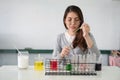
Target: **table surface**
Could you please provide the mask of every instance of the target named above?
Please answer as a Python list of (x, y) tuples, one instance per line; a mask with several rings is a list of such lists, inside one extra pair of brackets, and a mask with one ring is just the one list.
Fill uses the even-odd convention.
[(0, 80), (62, 80), (60, 79), (65, 80), (120, 80), (120, 69), (119, 67), (111, 66), (104, 66), (102, 67), (102, 71), (98, 71), (97, 73), (99, 74), (95, 76), (83, 75), (45, 75), (44, 69), (43, 71), (35, 71), (33, 67), (34, 66), (29, 66), (29, 68), (27, 69), (17, 69), (19, 68), (15, 65), (4, 65), (6, 66), (1, 66), (0, 69)]

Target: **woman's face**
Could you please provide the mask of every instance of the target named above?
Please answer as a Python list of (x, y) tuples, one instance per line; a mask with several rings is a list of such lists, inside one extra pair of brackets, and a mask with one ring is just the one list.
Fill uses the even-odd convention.
[(78, 16), (75, 12), (69, 12), (66, 17), (65, 22), (65, 23), (67, 27), (70, 32), (74, 32), (79, 26), (80, 24), (80, 20)]

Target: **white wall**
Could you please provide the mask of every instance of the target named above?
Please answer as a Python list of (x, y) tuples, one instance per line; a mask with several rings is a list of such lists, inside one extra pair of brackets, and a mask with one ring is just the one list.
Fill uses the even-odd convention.
[(86, 22), (90, 25), (91, 29), (91, 31), (94, 35), (97, 44), (99, 49), (120, 49), (120, 25), (119, 20), (120, 22), (120, 15), (119, 17), (120, 11), (120, 1), (106, 0), (0, 0), (0, 49), (13, 49), (15, 45), (16, 46), (21, 49), (26, 47), (30, 47), (36, 49), (52, 49), (54, 46), (55, 40), (58, 34), (65, 31), (65, 29), (63, 25), (63, 15), (65, 10), (68, 5), (73, 4), (78, 5), (82, 10), (85, 18), (85, 22)]

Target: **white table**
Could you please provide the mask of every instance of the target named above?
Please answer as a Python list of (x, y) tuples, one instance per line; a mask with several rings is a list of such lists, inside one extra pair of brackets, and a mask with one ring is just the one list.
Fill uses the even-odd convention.
[(96, 76), (89, 76), (77, 75), (78, 76), (74, 75), (76, 76), (71, 75), (73, 76), (67, 75), (45, 75), (44, 71), (34, 71), (34, 70), (33, 66), (29, 66), (29, 68), (25, 70), (21, 70), (17, 68), (17, 66), (10, 65), (8, 66), (1, 66), (0, 69), (0, 80), (120, 80), (120, 68), (113, 66), (114, 67), (110, 66), (106, 66), (102, 67), (102, 69), (101, 73), (99, 72), (100, 73)]

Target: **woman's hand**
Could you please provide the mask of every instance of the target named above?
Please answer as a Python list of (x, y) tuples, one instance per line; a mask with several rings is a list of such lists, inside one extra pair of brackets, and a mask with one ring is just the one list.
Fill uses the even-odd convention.
[(90, 31), (90, 28), (88, 24), (84, 23), (83, 23), (81, 27), (81, 28), (83, 32), (83, 37), (89, 36), (88, 35)]
[(93, 46), (93, 42), (90, 36), (89, 37), (90, 28), (88, 24), (84, 23), (83, 23), (81, 27), (83, 32), (83, 36), (87, 44), (87, 47), (90, 48)]
[(70, 50), (70, 48), (66, 46), (62, 49), (61, 56), (62, 57), (64, 57), (69, 54)]

